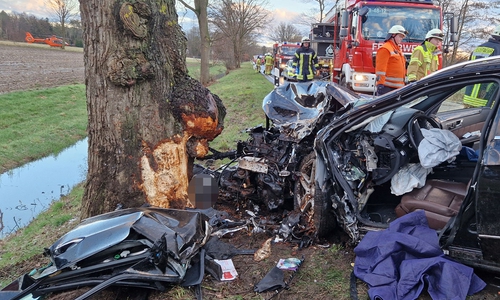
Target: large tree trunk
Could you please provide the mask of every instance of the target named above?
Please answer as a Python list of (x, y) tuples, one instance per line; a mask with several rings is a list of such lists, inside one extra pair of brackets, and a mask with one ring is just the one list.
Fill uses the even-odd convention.
[(190, 176), (190, 166), (194, 157), (202, 157), (208, 150), (206, 144), (222, 131), (225, 110), (219, 98), (211, 93), (198, 82), (188, 77), (185, 61), (186, 40), (177, 21), (174, 0), (115, 1), (111, 0), (80, 0), (80, 5), (84, 35), (84, 53), (87, 101), (89, 122), (88, 129), (89, 150), (88, 161), (88, 173), (83, 200), (82, 218), (110, 211), (118, 207), (133, 207), (148, 203), (154, 206), (180, 208), (192, 206), (187, 196), (187, 187)]

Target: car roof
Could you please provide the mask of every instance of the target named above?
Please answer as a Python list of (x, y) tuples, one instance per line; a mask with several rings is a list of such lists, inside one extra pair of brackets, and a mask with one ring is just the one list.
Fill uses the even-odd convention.
[(432, 81), (436, 79), (436, 77), (440, 77), (457, 76), (461, 74), (467, 75), (474, 74), (489, 74), (493, 73), (500, 74), (500, 56), (494, 56), (475, 60), (462, 62), (446, 67), (427, 76), (420, 80), (427, 81)]

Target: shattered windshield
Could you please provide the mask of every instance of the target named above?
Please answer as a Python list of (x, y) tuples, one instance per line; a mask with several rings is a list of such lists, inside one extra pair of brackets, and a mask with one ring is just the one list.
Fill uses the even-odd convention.
[(364, 39), (371, 40), (384, 40), (390, 28), (394, 25), (401, 25), (409, 32), (404, 41), (409, 42), (422, 42), (425, 38), (426, 33), (430, 30), (436, 28), (440, 28), (440, 12), (438, 8), (425, 8), (403, 7), (376, 5), (378, 6), (365, 6), (370, 9), (366, 15), (362, 17), (362, 34)]

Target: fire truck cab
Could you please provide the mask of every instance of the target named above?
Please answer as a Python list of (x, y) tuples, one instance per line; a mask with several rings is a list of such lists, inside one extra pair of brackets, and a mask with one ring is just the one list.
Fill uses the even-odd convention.
[[(373, 93), (376, 88), (375, 64), (377, 51), (383, 44), (388, 31), (394, 25), (401, 25), (409, 32), (401, 44), (401, 48), (408, 62), (415, 47), (419, 45), (425, 40), (425, 36), (428, 31), (435, 28), (443, 29), (443, 15), (440, 7), (427, 0), (422, 1), (414, 0), (403, 1), (393, 0), (382, 1), (374, 0), (369, 1), (355, 0), (346, 0), (344, 8), (338, 8), (327, 16), (328, 23), (333, 23), (334, 29), (333, 47), (334, 63), (332, 80), (357, 92)], [(446, 36), (443, 45), (447, 43), (446, 39), (452, 40), (454, 34)], [(455, 32), (454, 28), (450, 28), (451, 33)]]
[(287, 62), (295, 56), (295, 53), (298, 48), (300, 48), (300, 42), (279, 42), (281, 43), (277, 43), (273, 44), (273, 51), (275, 66), (275, 67), (280, 69), (280, 75), (281, 73), (285, 67)]

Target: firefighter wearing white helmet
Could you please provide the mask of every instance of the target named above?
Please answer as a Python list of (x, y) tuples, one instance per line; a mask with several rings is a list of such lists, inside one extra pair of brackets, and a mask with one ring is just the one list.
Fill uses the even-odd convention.
[(292, 65), (295, 67), (298, 81), (312, 81), (315, 75), (316, 70), (319, 66), (317, 56), (315, 52), (310, 46), (310, 39), (307, 37), (303, 37), (301, 41), (301, 47), (296, 50)]
[(442, 31), (436, 28), (428, 31), (422, 44), (416, 47), (412, 53), (409, 65), (407, 71), (408, 81), (411, 82), (422, 79), (424, 77), (439, 69), (439, 56), (441, 53), (442, 42), (444, 35)]
[[(467, 86), (464, 97), (464, 104), (470, 107), (479, 107), (486, 106), (488, 103), (489, 97), (493, 91), (491, 91), (492, 85), (482, 84), (478, 84), (471, 86)], [(470, 56), (470, 60), (472, 60), (498, 55), (500, 54), (500, 25), (497, 25), (493, 31), (488, 41), (482, 44), (476, 48)]]
[(408, 33), (402, 25), (394, 25), (389, 30), (384, 43), (383, 46), (378, 49), (376, 57), (376, 65), (375, 69), (377, 78), (377, 95), (381, 95), (401, 87), (405, 86), (406, 64), (406, 60), (399, 46)]

